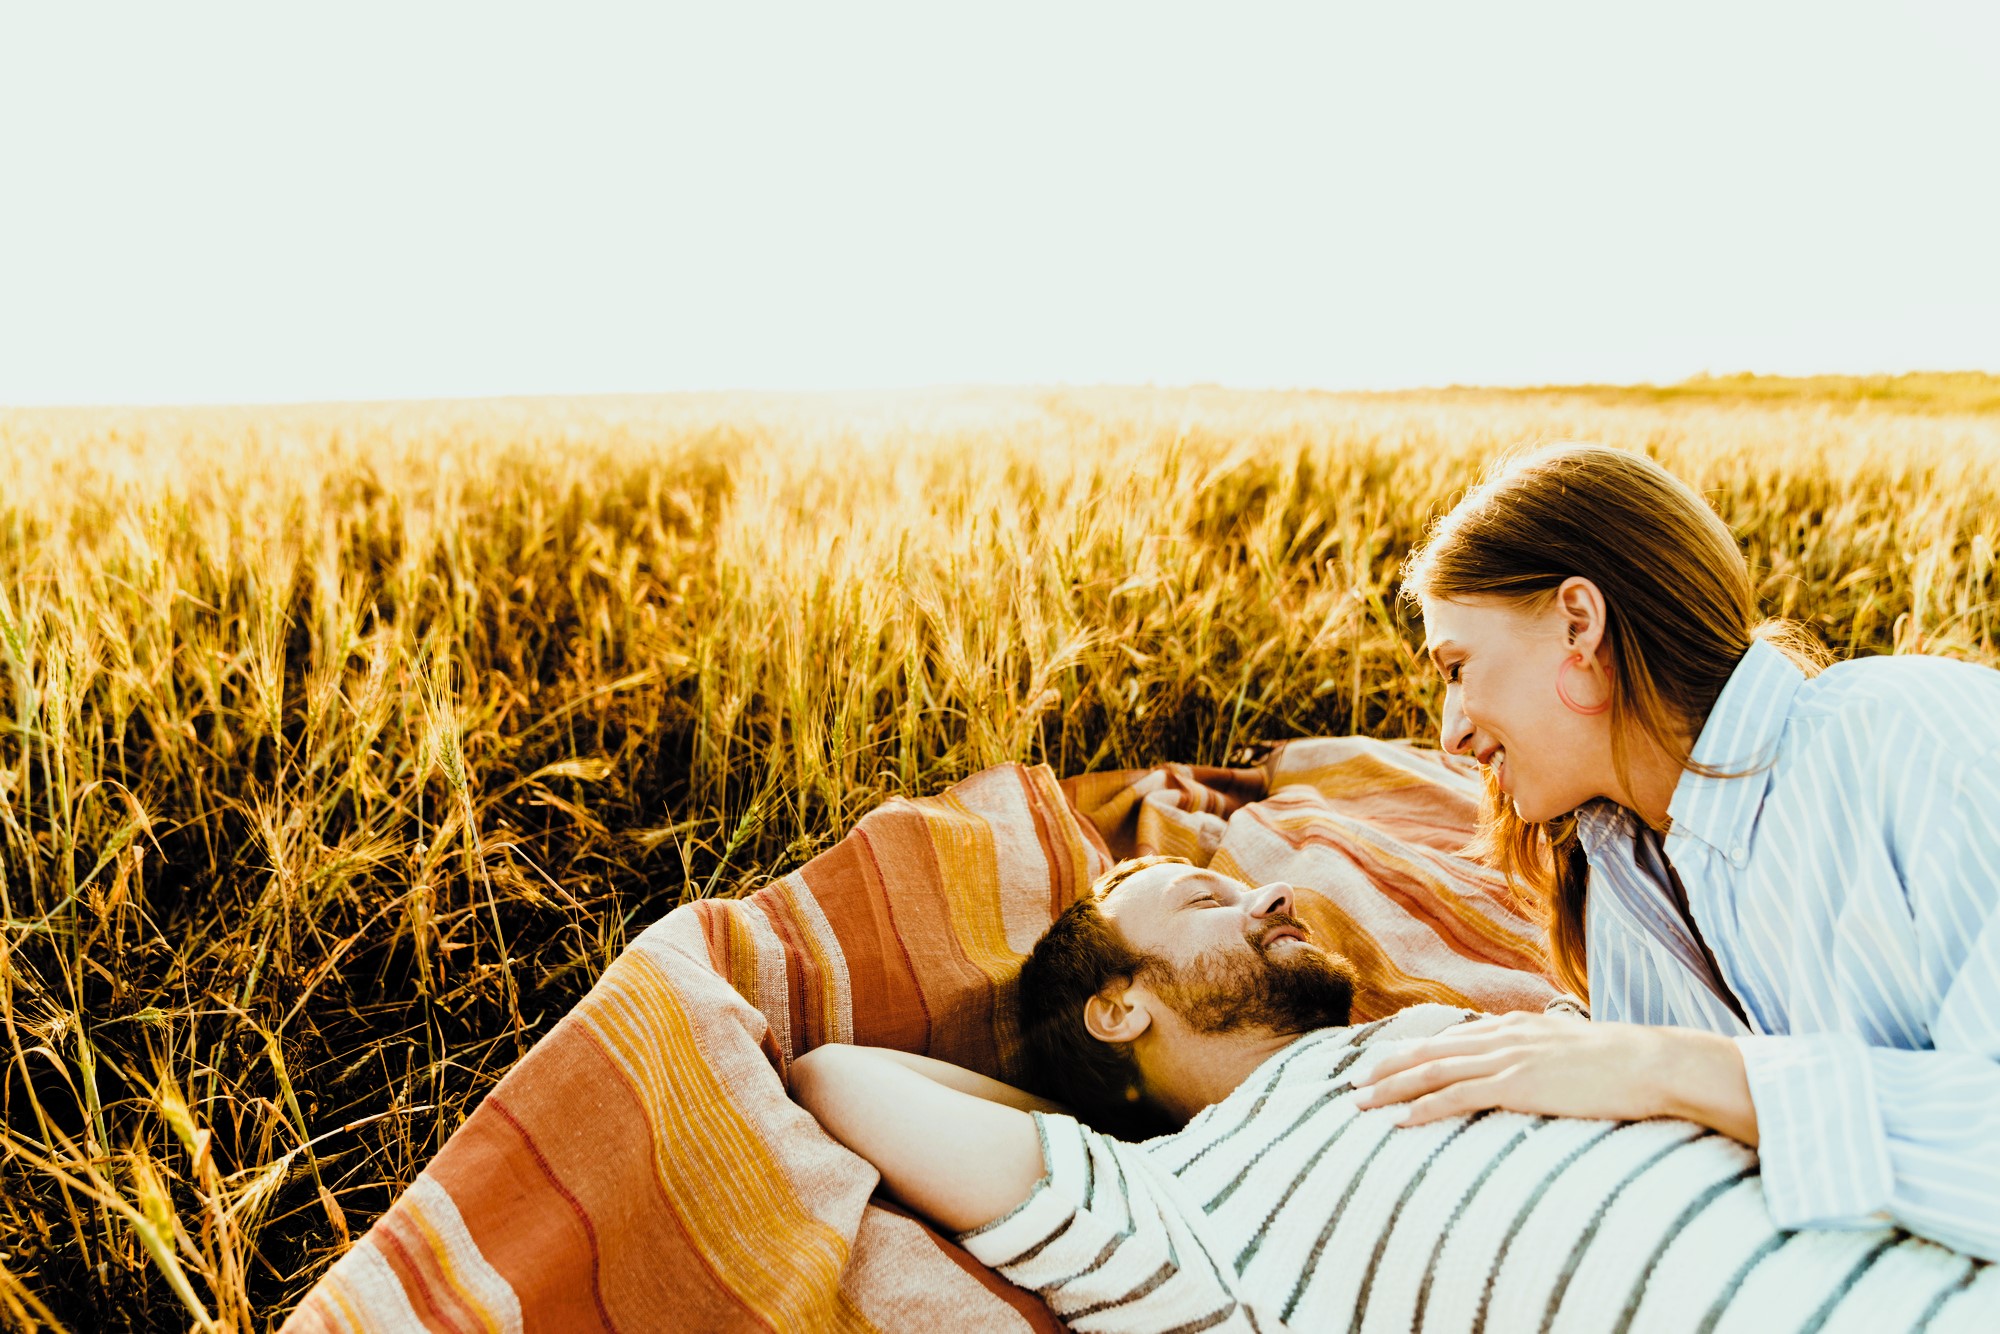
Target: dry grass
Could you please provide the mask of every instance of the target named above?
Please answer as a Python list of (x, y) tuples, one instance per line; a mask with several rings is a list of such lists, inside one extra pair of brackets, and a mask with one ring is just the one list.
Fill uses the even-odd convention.
[(1789, 377), (1751, 374), (1705, 375), (1666, 385), (1587, 385), (1510, 392), (1533, 395), (1550, 394), (1619, 403), (1646, 402), (1809, 403), (1861, 410), (1938, 413), (1987, 413), (2000, 411), (2000, 376), (1979, 372), (1916, 372), (1893, 375)]
[(1394, 610), (1392, 571), (1426, 519), (1502, 447), (1571, 436), (1648, 449), (1711, 495), (1750, 553), (1769, 612), (1808, 618), (1840, 654), (1928, 649), (1999, 663), (2000, 415), (1852, 406), (1853, 396), (1290, 395), (1000, 391), (877, 398), (820, 396), (0, 415), (0, 994), (7, 1128), (0, 1178), (0, 1306), (14, 1322), (84, 1329), (262, 1328), (275, 1322), (637, 930), (688, 896), (734, 892), (812, 855), (886, 792), (925, 792), (1001, 759), (1045, 760), (1059, 770), (1224, 758), (1251, 740), (1312, 733), (1431, 734), (1437, 697)]

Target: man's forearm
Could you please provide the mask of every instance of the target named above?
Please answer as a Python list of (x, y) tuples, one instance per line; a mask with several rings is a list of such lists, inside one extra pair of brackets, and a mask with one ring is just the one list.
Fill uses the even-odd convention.
[(1044, 1171), (1039, 1136), (1029, 1113), (947, 1086), (876, 1050), (834, 1044), (810, 1052), (791, 1065), (793, 1094), (833, 1137), (875, 1166), (892, 1194), (914, 1209), (954, 1233), (969, 1230), (998, 1218), (1026, 1199)]
[(855, 1048), (901, 1065), (945, 1086), (988, 1101), (1022, 1110), (1068, 1114), (1068, 1108), (1008, 1084), (946, 1061), (884, 1047)]

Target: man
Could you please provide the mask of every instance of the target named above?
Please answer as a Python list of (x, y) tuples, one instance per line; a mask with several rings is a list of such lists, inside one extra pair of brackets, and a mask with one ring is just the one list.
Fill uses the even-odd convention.
[[(1014, 1282), (1036, 1290), (1078, 1334), (1101, 1331), (1340, 1329), (1552, 1329), (1699, 1329), (1721, 1312), (1776, 1327), (1943, 1328), (2000, 1312), (2000, 1271), (1891, 1229), (1782, 1234), (1769, 1223), (1751, 1150), (1688, 1121), (1578, 1121), (1505, 1112), (1426, 1119), (1421, 1108), (1371, 1107), (1355, 1081), (1417, 1039), (1575, 1020), (1529, 1016), (1494, 1019), (1439, 1005), (1419, 1005), (1375, 1024), (1347, 1027), (1351, 984), (1344, 962), (1312, 940), (1284, 883), (1255, 888), (1172, 857), (1121, 863), (1050, 928), (1022, 969), (1021, 1009), (1033, 1080), (1101, 1129), (1088, 1129), (1056, 1104), (944, 1063), (875, 1049), (823, 1046), (793, 1064), (794, 1093), (834, 1137), (876, 1165), (887, 1188)], [(1387, 1077), (1374, 1095), (1384, 1101), (1418, 1092)], [(1171, 1131), (1134, 1145), (1100, 1132)]]

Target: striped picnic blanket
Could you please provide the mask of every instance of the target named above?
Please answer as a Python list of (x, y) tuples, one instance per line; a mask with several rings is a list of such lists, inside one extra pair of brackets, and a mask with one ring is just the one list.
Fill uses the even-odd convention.
[(1045, 766), (1000, 765), (928, 799), (887, 801), (826, 853), (744, 899), (688, 903), (649, 928), (608, 968), (588, 995), (499, 1082), (400, 1199), (326, 1274), (284, 1326), (292, 1334), (358, 1330), (1059, 1329), (1046, 1308), (921, 1222), (873, 1196), (875, 1170), (827, 1137), (784, 1093), (785, 1063), (825, 1041), (857, 1042), (927, 1053), (1018, 1083), (1023, 1065), (1012, 991), (1020, 962), (1046, 925), (1119, 856), (1176, 852), (1256, 883), (1281, 878), (1300, 888), (1298, 913), (1357, 966), (1356, 1019), (1367, 1020), (1424, 1000), (1482, 1010), (1541, 1009), (1557, 996), (1533, 917), (1491, 871), (1456, 854), (1471, 835), (1480, 782), (1471, 764), (1405, 745), (1343, 737), (1290, 742), (1255, 769), (1161, 768), (1058, 780)]

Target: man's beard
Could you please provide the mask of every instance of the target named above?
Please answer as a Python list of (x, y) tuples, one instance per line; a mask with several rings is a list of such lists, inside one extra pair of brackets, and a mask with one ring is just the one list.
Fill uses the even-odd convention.
[(1253, 939), (1254, 953), (1231, 951), (1207, 954), (1177, 966), (1157, 957), (1149, 958), (1138, 976), (1170, 1005), (1192, 1032), (1214, 1035), (1258, 1028), (1285, 1035), (1348, 1024), (1354, 983), (1343, 960), (1306, 942), (1272, 951), (1263, 944), (1277, 926), (1301, 926), (1296, 919), (1279, 915)]

